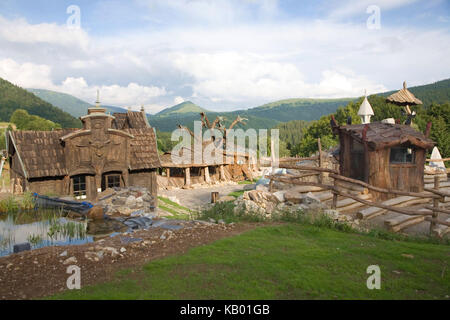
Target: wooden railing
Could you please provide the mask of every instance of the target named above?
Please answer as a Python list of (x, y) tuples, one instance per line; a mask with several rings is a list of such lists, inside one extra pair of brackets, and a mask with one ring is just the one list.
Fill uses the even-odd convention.
[[(441, 224), (450, 227), (450, 222), (439, 220), (437, 215), (440, 213), (450, 214), (450, 211), (439, 207), (439, 202), (444, 202), (445, 197), (450, 197), (450, 193), (439, 190), (440, 180), (438, 176), (435, 176), (433, 188), (425, 188), (425, 192), (420, 193), (416, 192), (410, 192), (392, 189), (387, 189), (373, 186), (365, 182), (340, 175), (337, 171), (332, 169), (321, 167), (322, 162), (319, 163), (319, 167), (307, 166), (303, 166), (281, 162), (279, 168), (293, 169), (307, 172), (296, 175), (272, 175), (267, 177), (270, 179), (269, 189), (273, 192), (273, 182), (276, 181), (288, 184), (319, 187), (325, 190), (329, 190), (333, 193), (332, 209), (337, 209), (337, 204), (338, 196), (352, 199), (365, 205), (403, 214), (413, 216), (425, 216), (424, 220), (430, 221), (430, 235), (437, 224)], [(381, 193), (422, 198), (433, 200), (433, 206), (425, 206), (425, 210), (418, 211), (391, 206), (378, 202), (369, 201), (351, 194), (347, 191), (354, 189), (351, 186), (366, 188), (373, 191)], [(308, 181), (298, 181), (302, 178), (315, 175), (319, 177), (318, 182)], [(328, 175), (333, 181), (333, 185), (324, 183), (322, 173), (328, 173)], [(301, 158), (296, 158), (297, 161), (301, 161)], [(345, 185), (340, 183), (344, 181)]]

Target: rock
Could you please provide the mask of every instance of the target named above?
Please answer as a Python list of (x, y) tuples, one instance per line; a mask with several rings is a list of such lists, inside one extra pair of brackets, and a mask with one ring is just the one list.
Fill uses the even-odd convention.
[(258, 185), (256, 186), (256, 190), (259, 191), (269, 192), (269, 188), (265, 185), (259, 184), (261, 185)]
[(64, 257), (68, 255), (67, 249), (66, 251), (64, 251), (58, 256), (63, 257)]
[(339, 213), (337, 210), (327, 209), (328, 210), (324, 210), (324, 214), (325, 214), (331, 218), (335, 220), (338, 220), (340, 214)]
[(218, 224), (223, 224), (221, 225), (225, 224), (225, 221), (222, 219), (220, 219), (218, 222)]
[(285, 195), (286, 191), (276, 191), (278, 192), (274, 192), (273, 195), (277, 200), (279, 203), (280, 201), (280, 203), (285, 201)]
[(8, 269), (14, 266), (13, 265), (12, 263), (8, 263), (6, 267)]
[(103, 220), (104, 218), (104, 211), (103, 207), (99, 206), (94, 206), (94, 207), (90, 209), (87, 215), (88, 219), (95, 220)]
[(118, 250), (112, 247), (105, 247), (104, 246), (103, 251), (107, 252), (113, 257), (118, 256), (116, 255), (120, 255), (119, 254)]
[(135, 197), (131, 195), (126, 199), (125, 205), (129, 207), (134, 206), (136, 202), (136, 197)]
[(122, 247), (120, 250), (121, 253), (123, 253), (127, 251), (126, 248)]
[(288, 201), (295, 204), (299, 204), (302, 203), (303, 199), (303, 198), (302, 194), (294, 190), (289, 190), (285, 192), (284, 196), (286, 201)]
[(116, 198), (112, 199), (112, 202), (114, 205), (121, 206), (125, 205), (127, 198), (123, 197), (114, 197)]
[(316, 203), (321, 203), (320, 199), (319, 199), (310, 192), (306, 193), (308, 194), (302, 196), (302, 203), (309, 205), (309, 204)]
[(70, 264), (76, 264), (78, 262), (76, 258), (77, 257), (71, 257), (69, 258), (65, 260), (64, 260), (63, 264), (65, 265)]
[[(93, 252), (85, 252), (85, 255), (84, 253), (85, 258), (91, 261), (95, 261), (96, 262), (100, 261), (101, 258), (103, 258), (103, 253), (101, 250), (99, 253)], [(98, 254), (101, 252), (101, 255)]]
[(219, 198), (218, 201), (219, 202), (226, 202), (235, 201), (236, 199), (235, 197), (231, 196), (223, 196)]
[(209, 218), (209, 222), (214, 223), (215, 225), (216, 221), (216, 220), (212, 218)]
[(31, 250), (31, 244), (28, 242), (24, 243), (16, 244), (13, 246), (13, 252), (15, 253), (19, 253), (24, 251), (28, 251)]

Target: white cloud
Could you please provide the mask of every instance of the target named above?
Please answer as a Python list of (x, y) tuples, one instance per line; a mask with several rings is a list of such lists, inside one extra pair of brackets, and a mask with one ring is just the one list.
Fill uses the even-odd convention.
[(0, 17), (0, 37), (9, 42), (28, 44), (48, 44), (57, 45), (74, 49), (74, 47), (81, 48), (86, 51), (90, 43), (87, 33), (80, 28), (76, 29), (70, 29), (63, 25), (45, 23), (37, 24), (30, 24), (24, 19), (9, 20), (1, 16)]
[(366, 15), (366, 10), (369, 6), (374, 5), (378, 6), (382, 11), (386, 10), (386, 11), (409, 5), (413, 3), (419, 1), (417, 0), (360, 0), (339, 0), (334, 10), (331, 10), (330, 17), (335, 18), (342, 18), (358, 14), (362, 16)]
[(68, 77), (60, 84), (54, 84), (51, 79), (51, 67), (46, 65), (36, 65), (32, 63), (28, 63), (20, 64), (11, 59), (0, 60), (0, 77), (5, 79), (19, 86), (26, 88), (38, 88), (52, 90), (70, 94), (92, 103), (95, 100), (97, 88), (101, 93), (101, 99), (103, 104), (108, 104), (124, 106), (131, 106), (135, 107), (142, 104), (149, 104), (154, 98), (166, 95), (166, 89), (153, 86), (143, 86), (133, 82), (130, 83), (126, 86), (112, 85), (90, 86), (83, 77), (78, 78)]
[(182, 103), (186, 101), (185, 100), (183, 97), (178, 96), (174, 98), (174, 104), (177, 105)]

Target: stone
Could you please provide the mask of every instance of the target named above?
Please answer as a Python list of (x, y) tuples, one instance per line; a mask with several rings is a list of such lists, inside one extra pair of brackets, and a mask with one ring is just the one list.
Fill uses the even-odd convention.
[(126, 200), (125, 205), (129, 207), (134, 206), (136, 201), (136, 197), (135, 197), (131, 195), (129, 196), (128, 196)]
[(258, 185), (256, 186), (256, 190), (259, 191), (269, 192), (269, 188), (265, 185), (259, 184), (261, 185)]
[(225, 221), (222, 219), (221, 218), (218, 222), (218, 224), (225, 224)]
[(103, 220), (104, 218), (104, 211), (103, 207), (99, 206), (94, 206), (94, 207), (90, 209), (87, 215), (88, 219), (95, 220)]
[(320, 199), (319, 199), (310, 192), (306, 193), (308, 194), (302, 196), (302, 203), (307, 204), (317, 203), (321, 203)]
[(289, 190), (285, 192), (284, 196), (286, 201), (288, 201), (295, 204), (299, 204), (303, 202), (303, 199), (302, 194), (294, 190)]
[(123, 197), (116, 197), (111, 201), (114, 205), (121, 206), (125, 205), (127, 198)]
[(119, 253), (117, 249), (112, 247), (106, 247), (102, 248), (103, 250), (103, 251), (107, 252), (113, 257), (117, 256), (118, 254), (119, 256)]
[(100, 257), (98, 253), (94, 252), (85, 252), (85, 255), (84, 253), (85, 258), (91, 261), (97, 262), (101, 260), (99, 259), (103, 258), (103, 252), (101, 251), (100, 250), (101, 254), (101, 258)]
[(272, 193), (275, 198), (276, 198), (279, 203), (284, 202), (285, 200), (285, 195), (286, 191), (278, 191), (273, 193)]
[(120, 250), (121, 253), (123, 253), (127, 251), (126, 248), (122, 247)]
[(209, 222), (214, 223), (216, 223), (216, 220), (212, 218), (209, 218)]
[(76, 258), (77, 257), (71, 257), (69, 258), (65, 260), (64, 260), (63, 264), (65, 265), (70, 264), (76, 264), (78, 262)]
[(324, 210), (324, 214), (325, 214), (331, 218), (335, 220), (337, 220), (339, 217), (339, 212), (336, 210), (330, 209), (326, 209), (328, 210)]
[(58, 256), (63, 257), (64, 257), (68, 255), (67, 249), (66, 251), (64, 251)]
[(19, 253), (24, 251), (28, 251), (31, 250), (31, 244), (28, 242), (24, 243), (16, 244), (13, 246), (13, 252), (15, 253)]

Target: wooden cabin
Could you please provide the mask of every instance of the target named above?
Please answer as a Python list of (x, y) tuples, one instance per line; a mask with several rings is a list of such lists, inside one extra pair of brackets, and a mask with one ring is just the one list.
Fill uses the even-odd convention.
[(157, 192), (156, 171), (160, 166), (154, 129), (149, 125), (144, 111), (138, 112), (117, 113), (110, 115), (105, 113), (106, 109), (98, 107), (88, 109), (88, 115), (80, 118), (83, 124), (83, 129), (67, 129), (51, 131), (9, 131), (7, 135), (7, 144), (11, 174), (11, 183), (13, 192), (18, 193), (29, 191), (43, 194), (72, 195), (81, 199), (95, 199), (98, 193), (108, 188), (115, 187), (141, 186), (148, 188), (156, 198)]
[[(204, 160), (196, 164), (194, 148), (185, 148), (180, 150), (181, 154), (174, 154), (171, 152), (167, 152), (160, 157), (161, 161), (161, 166), (160, 173), (157, 178), (159, 187), (164, 188), (173, 187), (177, 188), (188, 187), (195, 184), (199, 185), (206, 184), (212, 184), (223, 181), (236, 181), (253, 180), (253, 173), (256, 169), (256, 160), (251, 161), (248, 153), (237, 152), (227, 153), (225, 149), (221, 153), (219, 163), (206, 163)], [(181, 155), (186, 151), (190, 156), (188, 163), (182, 163)], [(211, 141), (205, 141), (202, 145), (203, 150), (208, 147)], [(196, 159), (202, 159), (202, 155), (198, 154)], [(216, 155), (213, 152), (212, 156)]]
[[(410, 126), (377, 122), (375, 123), (350, 125), (342, 126), (333, 126), (333, 132), (339, 135), (340, 145), (339, 161), (340, 165), (340, 175), (363, 181), (377, 187), (412, 192), (422, 192), (424, 187), (424, 168), (427, 150), (434, 146), (434, 142), (421, 133)], [(389, 198), (389, 194), (373, 193), (374, 197), (381, 200)]]

